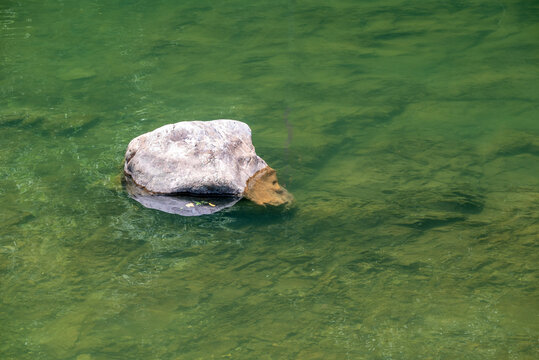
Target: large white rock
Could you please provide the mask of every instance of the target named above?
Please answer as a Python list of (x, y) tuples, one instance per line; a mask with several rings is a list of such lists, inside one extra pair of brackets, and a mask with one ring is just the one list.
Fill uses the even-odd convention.
[(256, 155), (251, 139), (251, 131), (248, 125), (239, 121), (220, 119), (222, 120), (180, 122), (163, 126), (151, 132), (138, 136), (129, 143), (125, 157), (124, 172), (138, 185), (153, 193), (162, 194), (188, 194), (241, 196), (250, 177), (267, 166), (266, 162)]

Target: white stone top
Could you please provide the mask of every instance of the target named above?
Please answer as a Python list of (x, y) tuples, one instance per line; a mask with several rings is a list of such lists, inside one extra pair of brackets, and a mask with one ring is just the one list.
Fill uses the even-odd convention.
[(234, 120), (221, 119), (209, 121), (189, 121), (166, 125), (148, 133), (138, 136), (129, 143), (125, 157), (124, 172), (138, 185), (152, 192), (162, 194), (205, 194), (241, 196), (248, 180), (254, 174), (267, 166), (266, 162), (256, 155), (251, 139), (251, 130), (247, 124)]

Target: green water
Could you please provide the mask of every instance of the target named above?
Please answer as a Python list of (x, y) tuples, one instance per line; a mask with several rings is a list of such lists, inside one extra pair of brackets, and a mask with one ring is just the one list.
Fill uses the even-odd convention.
[[(539, 4), (535, 1), (267, 1), (32, 1), (0, 0), (0, 359), (535, 359), (539, 357), (539, 255)], [(187, 218), (147, 209), (129, 198), (117, 180), (127, 143), (135, 136), (170, 122), (234, 118), (250, 124), (257, 153), (277, 170), (281, 181), (298, 201), (291, 212), (265, 209), (243, 200), (230, 209), (208, 216)]]

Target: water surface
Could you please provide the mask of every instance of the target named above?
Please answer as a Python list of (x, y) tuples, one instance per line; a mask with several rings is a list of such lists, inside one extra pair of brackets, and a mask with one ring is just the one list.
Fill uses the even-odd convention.
[[(539, 182), (539, 5), (534, 1), (417, 2), (400, 0), (311, 2), (183, 1), (1, 1), (0, 6), (0, 332), (1, 359), (449, 359), (531, 359), (539, 357), (538, 285)], [(262, 208), (243, 200), (223, 212), (191, 219), (148, 209), (129, 198), (117, 179), (127, 143), (135, 136), (170, 122), (234, 118), (250, 124), (257, 153), (271, 165), (298, 202), (291, 212)]]

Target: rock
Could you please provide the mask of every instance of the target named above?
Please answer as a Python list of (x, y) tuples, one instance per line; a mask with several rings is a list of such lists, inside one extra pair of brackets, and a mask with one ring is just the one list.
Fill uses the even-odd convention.
[(0, 126), (9, 126), (16, 125), (20, 123), (27, 117), (26, 114), (22, 113), (8, 113), (6, 114), (0, 114)]
[(95, 77), (97, 74), (95, 70), (90, 68), (86, 68), (74, 67), (76, 68), (61, 69), (58, 75), (59, 79), (66, 81), (70, 81), (88, 79)]
[(72, 112), (66, 109), (66, 111), (60, 111), (60, 109), (26, 109), (14, 112), (0, 113), (0, 127), (18, 127), (22, 129), (30, 130), (34, 133), (40, 134), (47, 137), (53, 135), (69, 136), (81, 135), (98, 124), (103, 118), (100, 114), (96, 114), (91, 111), (85, 111), (79, 107), (76, 112)]
[(526, 154), (539, 156), (539, 138), (537, 133), (516, 131), (512, 131), (504, 131), (497, 140), (492, 141), (492, 147), (490, 156), (491, 158), (503, 156), (512, 156)]
[(277, 206), (286, 203), (291, 203), (293, 200), (293, 196), (289, 193), (284, 188), (279, 185), (275, 170), (268, 166), (255, 173), (252, 177), (248, 179), (247, 184), (243, 193), (243, 196), (256, 203), (265, 205), (265, 204)]
[(136, 138), (129, 143), (125, 158), (125, 173), (129, 175), (135, 183), (151, 192), (159, 194), (198, 194), (241, 195), (249, 178), (268, 165), (256, 153), (251, 141), (251, 130), (246, 124), (232, 120), (215, 120), (206, 122), (199, 121), (183, 122), (166, 125)]
[[(287, 191), (278, 184), (275, 172), (256, 154), (251, 139), (251, 131), (247, 124), (234, 120), (222, 120), (181, 122), (163, 126), (153, 131), (137, 137), (129, 143), (125, 157), (124, 174), (137, 186), (143, 188), (145, 192), (128, 190), (136, 200), (146, 205), (155, 201), (146, 199), (150, 195), (185, 195), (208, 196), (227, 196), (237, 198), (245, 197), (259, 204), (279, 205), (291, 202), (293, 198)], [(176, 205), (184, 207), (192, 201), (191, 199), (172, 205), (169, 199), (155, 198), (160, 205), (151, 207), (161, 209)]]
[(44, 119), (43, 115), (32, 112), (28, 110), (20, 110), (22, 111), (9, 112), (0, 114), (0, 126), (15, 126), (32, 127), (37, 124), (41, 124)]

